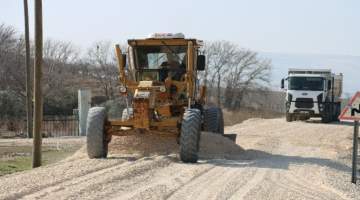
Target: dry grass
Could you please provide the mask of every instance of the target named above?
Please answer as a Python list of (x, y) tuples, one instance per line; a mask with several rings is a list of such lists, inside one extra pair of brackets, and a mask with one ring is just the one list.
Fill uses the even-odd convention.
[(229, 126), (240, 123), (248, 119), (253, 118), (260, 118), (267, 119), (283, 117), (285, 115), (282, 113), (278, 113), (278, 112), (262, 110), (262, 111), (252, 109), (248, 108), (242, 108), (242, 109), (235, 111), (223, 110), (225, 127), (226, 126)]
[[(0, 139), (0, 177), (4, 175), (26, 170), (31, 169), (32, 155), (32, 139), (21, 139)], [(55, 163), (66, 158), (70, 156), (80, 148), (85, 142), (85, 138), (47, 138), (43, 139), (42, 152), (42, 161), (43, 165)]]

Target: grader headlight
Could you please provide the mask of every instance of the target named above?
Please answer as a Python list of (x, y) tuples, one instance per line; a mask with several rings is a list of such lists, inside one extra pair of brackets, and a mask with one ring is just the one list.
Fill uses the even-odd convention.
[(166, 87), (164, 86), (160, 86), (159, 90), (161, 91), (159, 92), (166, 92)]
[(127, 88), (125, 86), (121, 86), (120, 89), (120, 93), (126, 93), (127, 92)]

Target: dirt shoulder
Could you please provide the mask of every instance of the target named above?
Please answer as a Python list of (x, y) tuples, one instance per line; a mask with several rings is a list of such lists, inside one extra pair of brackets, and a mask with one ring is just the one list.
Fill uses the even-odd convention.
[(0, 199), (10, 199), (21, 198), (32, 199), (36, 198), (47, 199), (163, 199), (332, 199), (355, 199), (360, 196), (360, 188), (350, 183), (351, 142), (352, 126), (340, 124), (321, 124), (316, 121), (286, 123), (284, 119), (252, 119), (239, 124), (226, 128), (226, 133), (237, 134), (236, 145), (227, 139), (211, 133), (203, 133), (200, 145), (200, 161), (196, 164), (185, 164), (179, 161), (177, 154), (178, 147), (172, 138), (148, 136), (121, 138), (113, 139), (110, 148), (110, 154), (108, 159), (87, 159), (85, 147), (69, 158), (54, 164), (32, 170), (17, 173), (0, 177)]

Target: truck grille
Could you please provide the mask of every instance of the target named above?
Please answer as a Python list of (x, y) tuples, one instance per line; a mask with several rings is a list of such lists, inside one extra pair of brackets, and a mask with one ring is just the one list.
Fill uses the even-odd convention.
[(313, 108), (314, 104), (313, 99), (311, 98), (297, 98), (295, 103), (295, 107), (300, 108)]

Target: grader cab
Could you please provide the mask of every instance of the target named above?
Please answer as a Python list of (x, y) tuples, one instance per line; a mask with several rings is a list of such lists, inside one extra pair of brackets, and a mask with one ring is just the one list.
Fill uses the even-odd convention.
[(206, 87), (198, 85), (197, 72), (205, 69), (205, 56), (200, 53), (202, 42), (195, 39), (187, 39), (181, 34), (153, 34), (149, 38), (128, 40), (127, 54), (123, 54), (117, 44), (115, 48), (119, 66), (120, 78), (120, 93), (126, 98), (127, 104), (121, 119), (108, 119), (104, 107), (94, 107), (89, 110), (87, 126), (87, 150), (89, 158), (106, 158), (108, 150), (108, 145), (111, 140), (112, 136), (123, 136), (133, 134), (141, 134), (154, 133), (172, 135), (180, 143), (180, 159), (184, 162), (197, 162), (199, 148), (200, 134), (201, 130), (222, 134), (224, 133), (224, 123), (221, 109), (215, 107), (205, 108), (205, 97)]

